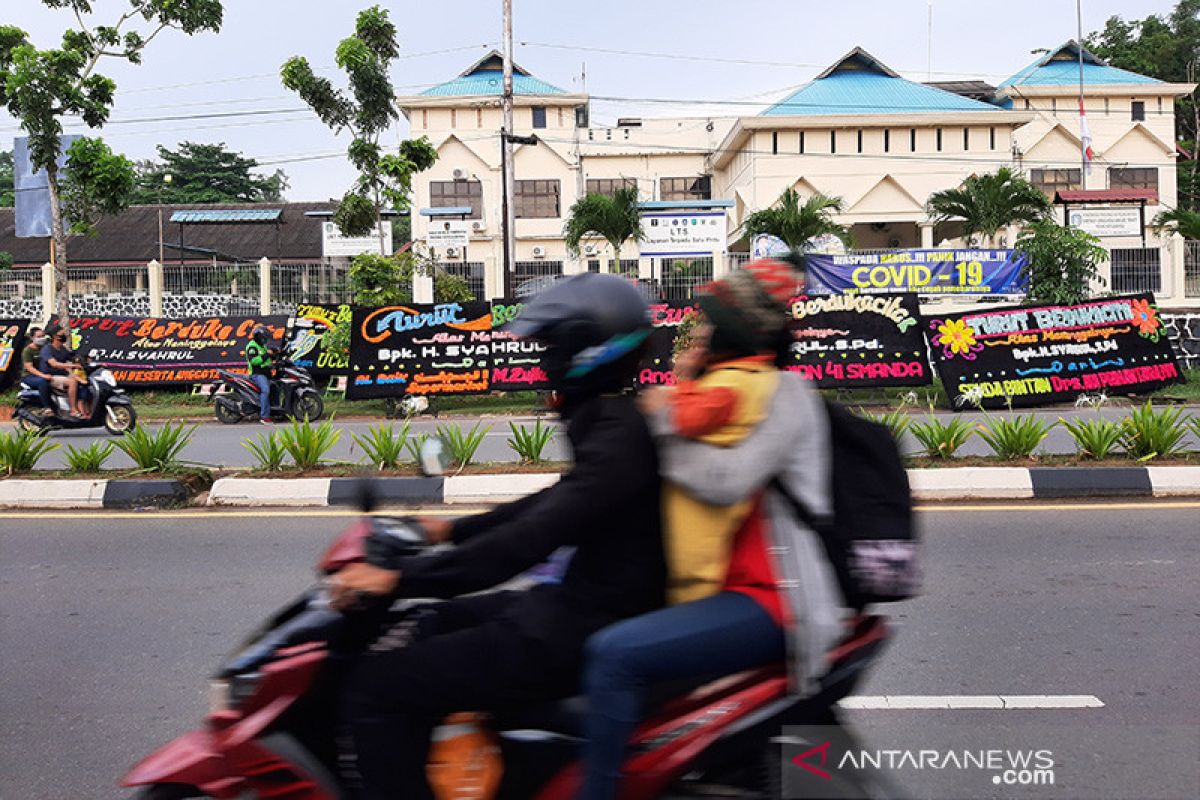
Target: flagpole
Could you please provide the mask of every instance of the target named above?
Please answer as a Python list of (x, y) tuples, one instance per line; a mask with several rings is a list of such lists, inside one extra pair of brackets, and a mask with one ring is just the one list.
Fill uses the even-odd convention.
[(1084, 74), (1082, 8), (1082, 0), (1076, 0), (1077, 8), (1077, 36), (1079, 91), (1079, 105), (1081, 132), (1081, 188), (1087, 190), (1087, 177), (1089, 169), (1088, 156), (1089, 139), (1084, 100)]

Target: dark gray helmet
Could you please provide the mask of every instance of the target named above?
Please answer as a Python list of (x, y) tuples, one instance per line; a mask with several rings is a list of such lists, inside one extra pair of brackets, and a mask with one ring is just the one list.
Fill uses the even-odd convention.
[(269, 331), (265, 326), (259, 325), (252, 330), (252, 340), (261, 345), (265, 345), (269, 337)]
[(548, 349), (542, 359), (553, 389), (568, 395), (579, 396), (620, 390), (630, 385), (651, 329), (649, 309), (640, 292), (628, 281), (613, 275), (585, 273), (562, 280), (534, 297), (505, 329), (515, 335), (544, 342)]

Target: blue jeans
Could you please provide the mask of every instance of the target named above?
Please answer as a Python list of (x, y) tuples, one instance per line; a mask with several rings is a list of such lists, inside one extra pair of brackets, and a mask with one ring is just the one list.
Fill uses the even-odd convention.
[(22, 379), (22, 383), (38, 392), (40, 401), (43, 408), (52, 408), (51, 395), (51, 387), (50, 382), (40, 376), (32, 375), (25, 375)]
[(259, 390), (260, 418), (267, 419), (271, 418), (270, 401), (270, 382), (268, 376), (264, 374), (258, 373), (251, 376), (252, 380)]
[(627, 742), (641, 717), (643, 691), (652, 684), (715, 675), (729, 674), (785, 659), (785, 634), (776, 621), (752, 598), (737, 592), (723, 592), (705, 599), (667, 608), (615, 624), (596, 633), (587, 641), (584, 679), (589, 711), (586, 723), (587, 742), (584, 747), (586, 774), (580, 797), (586, 800), (609, 800), (616, 798)]

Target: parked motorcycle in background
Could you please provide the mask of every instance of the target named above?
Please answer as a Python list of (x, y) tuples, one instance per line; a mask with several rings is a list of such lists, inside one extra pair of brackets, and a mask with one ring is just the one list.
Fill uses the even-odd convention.
[(53, 414), (43, 415), (38, 391), (21, 384), (14, 410), (14, 420), (23, 431), (42, 431), (104, 427), (111, 435), (121, 435), (133, 429), (138, 418), (131, 399), (119, 386), (111, 371), (105, 366), (91, 363), (85, 358), (81, 358), (81, 364), (87, 376), (91, 399), (88, 417), (81, 419), (72, 417), (66, 394), (61, 390), (54, 390), (51, 396)]
[[(285, 352), (273, 351), (272, 356), (274, 364), (270, 378), (271, 415), (273, 419), (298, 419), (319, 420), (324, 414), (323, 400), (310, 373), (305, 369), (292, 363)], [(259, 389), (246, 375), (226, 370), (217, 370), (221, 381), (214, 392), (214, 413), (217, 420), (226, 424), (235, 424), (244, 419), (257, 419), (259, 415)]]

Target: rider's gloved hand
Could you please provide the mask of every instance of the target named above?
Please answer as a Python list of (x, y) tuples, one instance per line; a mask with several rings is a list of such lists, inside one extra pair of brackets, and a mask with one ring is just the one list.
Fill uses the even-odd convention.
[(354, 563), (342, 569), (329, 579), (330, 602), (335, 609), (343, 611), (353, 608), (364, 595), (388, 596), (394, 593), (399, 586), (400, 575), (398, 571), (388, 570), (365, 563)]

